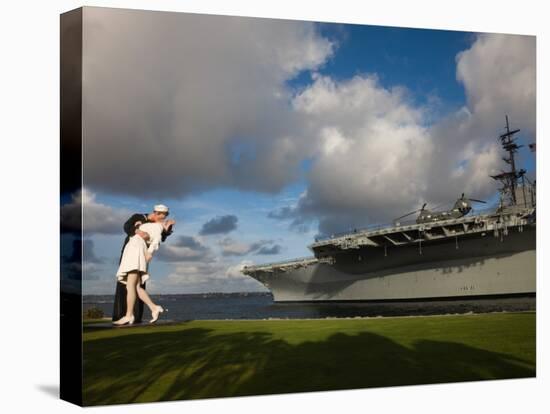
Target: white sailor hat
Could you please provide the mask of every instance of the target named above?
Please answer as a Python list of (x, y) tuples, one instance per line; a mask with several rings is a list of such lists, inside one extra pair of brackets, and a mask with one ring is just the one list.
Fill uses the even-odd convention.
[(158, 204), (154, 206), (153, 211), (156, 212), (168, 213), (169, 211), (168, 207), (162, 204)]

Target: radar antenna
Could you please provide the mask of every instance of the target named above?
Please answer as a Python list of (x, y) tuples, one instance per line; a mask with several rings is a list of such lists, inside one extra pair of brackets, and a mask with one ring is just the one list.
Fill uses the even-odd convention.
[(499, 139), (504, 150), (508, 152), (508, 156), (502, 158), (510, 167), (510, 171), (503, 171), (499, 174), (490, 177), (501, 182), (502, 186), (499, 190), (503, 198), (507, 197), (511, 205), (517, 205), (516, 190), (518, 187), (518, 182), (521, 178), (523, 185), (524, 177), (526, 171), (523, 169), (516, 170), (515, 154), (519, 148), (524, 146), (516, 144), (517, 137), (513, 136), (521, 130), (519, 129), (511, 130), (509, 123), (508, 117), (506, 114), (506, 132), (500, 135)]

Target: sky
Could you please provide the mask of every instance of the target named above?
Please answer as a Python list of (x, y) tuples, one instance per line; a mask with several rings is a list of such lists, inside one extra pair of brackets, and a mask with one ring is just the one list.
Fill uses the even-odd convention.
[[(259, 282), (239, 272), (243, 265), (271, 262), (312, 255), (307, 247), (317, 237), (389, 221), (428, 202), (428, 207), (453, 203), (462, 192), (473, 198), (494, 200), (499, 186), (488, 176), (505, 168), (496, 136), (503, 132), (505, 114), (520, 131), (520, 144), (536, 142), (535, 95), (535, 37), (528, 36), (429, 30), (176, 13), (84, 8), (83, 69), (83, 191), (63, 197), (62, 213), (68, 218), (83, 204), (84, 294), (114, 294), (116, 269), (124, 236), (121, 225), (133, 212), (149, 212), (155, 203), (167, 204), (176, 223), (175, 231), (162, 245), (152, 261), (148, 291), (156, 293), (267, 291)], [(524, 151), (519, 162), (535, 177), (534, 155)], [(62, 252), (69, 260), (75, 252)], [(72, 237), (69, 229), (62, 237)]]

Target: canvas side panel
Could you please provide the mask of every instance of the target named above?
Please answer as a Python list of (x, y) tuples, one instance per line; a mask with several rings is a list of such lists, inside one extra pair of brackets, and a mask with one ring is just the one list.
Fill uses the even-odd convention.
[(82, 406), (82, 208), (80, 195), (82, 187), (82, 9), (77, 9), (61, 15), (60, 24), (60, 169), (61, 241), (60, 252), (61, 256), (60, 305), (60, 398)]

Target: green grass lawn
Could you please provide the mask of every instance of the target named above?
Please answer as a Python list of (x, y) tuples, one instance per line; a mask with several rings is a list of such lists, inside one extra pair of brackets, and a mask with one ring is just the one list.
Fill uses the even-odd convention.
[(529, 377), (535, 376), (535, 313), (499, 313), (494, 314), (418, 317), (314, 320), (193, 321), (172, 325), (98, 329), (84, 327), (84, 404), (91, 405), (268, 394), (478, 380)]

